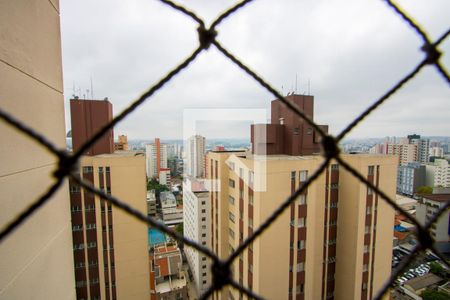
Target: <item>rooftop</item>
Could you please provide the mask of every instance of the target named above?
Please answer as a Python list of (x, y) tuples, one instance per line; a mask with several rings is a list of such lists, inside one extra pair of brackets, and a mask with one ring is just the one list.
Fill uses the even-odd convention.
[(450, 201), (450, 194), (427, 194), (429, 195), (424, 195), (423, 198), (434, 201), (439, 202), (446, 202)]
[(403, 284), (409, 286), (414, 290), (416, 291), (437, 283), (443, 280), (442, 278), (432, 273), (431, 273), (426, 274), (426, 275), (414, 278), (407, 281)]

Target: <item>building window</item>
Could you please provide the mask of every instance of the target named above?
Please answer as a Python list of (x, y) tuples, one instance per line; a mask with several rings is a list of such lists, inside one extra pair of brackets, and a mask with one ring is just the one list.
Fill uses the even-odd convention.
[(239, 177), (242, 179), (244, 179), (244, 172), (242, 168), (239, 168)]
[(337, 164), (332, 164), (331, 166), (331, 170), (339, 170), (339, 165)]
[(297, 294), (303, 294), (304, 292), (304, 284), (299, 284), (298, 286), (297, 284), (296, 290)]
[(230, 187), (234, 188), (235, 186), (235, 181), (233, 179), (229, 179), (229, 187)]
[(249, 172), (249, 186), (252, 187), (253, 187), (254, 179), (254, 172), (250, 171)]
[(91, 224), (87, 224), (86, 227), (87, 230), (96, 229), (96, 224), (94, 223), (89, 223)]
[(369, 265), (365, 264), (363, 266), (363, 272), (367, 272), (368, 270), (368, 266)]
[(201, 210), (202, 213), (206, 213), (206, 210), (204, 209)]
[(366, 213), (367, 214), (371, 214), (371, 211), (372, 207), (371, 206), (367, 206)]
[(83, 230), (83, 226), (81, 225), (73, 225), (72, 228), (73, 231), (79, 231)]
[(368, 245), (364, 245), (364, 253), (370, 252), (369, 251), (369, 246)]
[(251, 228), (253, 228), (253, 219), (249, 218), (249, 220), (248, 224), (249, 222), (248, 226)]
[(229, 220), (233, 222), (234, 224), (235, 222), (235, 217), (233, 213), (231, 212), (229, 212)]
[(110, 173), (110, 167), (108, 166), (106, 167), (105, 168), (106, 173)]
[(299, 174), (299, 178), (300, 182), (305, 182), (307, 179), (308, 175), (308, 171), (304, 170), (305, 171), (300, 171)]
[(103, 173), (103, 167), (98, 167), (98, 171), (99, 173)]
[(296, 176), (296, 172), (294, 171), (292, 171), (291, 174), (291, 180), (295, 180)]
[(372, 188), (368, 187), (367, 190), (367, 195), (372, 195), (373, 193), (373, 192)]
[(305, 240), (299, 240), (297, 243), (298, 249), (301, 250), (305, 248)]
[(92, 173), (93, 171), (93, 167), (91, 166), (84, 166), (83, 169), (83, 173)]
[(234, 205), (235, 201), (235, 200), (230, 194), (228, 199), (230, 204)]
[(374, 166), (368, 166), (368, 175), (374, 175)]
[(77, 185), (72, 185), (71, 183), (70, 188), (70, 193), (79, 193), (80, 191), (80, 187)]
[(306, 203), (306, 195), (302, 194), (300, 195), (299, 196), (299, 204), (301, 205), (305, 205)]
[(306, 223), (306, 217), (301, 217), (303, 218), (298, 218), (298, 222), (297, 226), (300, 227), (300, 228), (305, 227)]
[(370, 231), (370, 226), (366, 225), (365, 228), (365, 234), (368, 234)]
[(233, 162), (228, 162), (228, 166), (231, 171), (234, 171), (235, 167), (235, 163)]
[(304, 262), (299, 262), (301, 263), (297, 263), (297, 272), (301, 272), (304, 271)]
[(229, 236), (234, 239), (235, 235), (233, 230), (230, 228), (229, 229)]
[(240, 189), (239, 192), (239, 198), (242, 199), (244, 198), (244, 194), (243, 190)]
[(254, 204), (254, 198), (253, 194), (249, 194), (249, 204), (252, 205)]
[(366, 290), (367, 288), (367, 283), (363, 283), (362, 286), (362, 290)]

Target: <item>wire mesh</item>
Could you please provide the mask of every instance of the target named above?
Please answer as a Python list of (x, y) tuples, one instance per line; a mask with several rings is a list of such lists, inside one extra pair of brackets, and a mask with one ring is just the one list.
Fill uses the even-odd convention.
[[(198, 25), (199, 45), (188, 57), (159, 80), (111, 121), (92, 136), (77, 152), (70, 154), (63, 149), (59, 149), (54, 145), (43, 135), (0, 108), (0, 118), (6, 123), (28, 137), (32, 139), (58, 158), (58, 167), (53, 174), (55, 181), (47, 191), (22, 212), (13, 218), (0, 233), (0, 243), (34, 213), (48, 201), (59, 188), (66, 177), (73, 180), (86, 190), (96, 195), (139, 220), (152, 226), (186, 245), (194, 248), (208, 257), (212, 260), (212, 272), (213, 280), (211, 285), (200, 299), (206, 299), (215, 291), (221, 290), (224, 286), (229, 285), (251, 298), (262, 299), (262, 297), (232, 279), (230, 267), (234, 260), (279, 217), (284, 210), (305, 190), (317, 179), (327, 167), (333, 158), (362, 183), (369, 187), (393, 208), (398, 211), (416, 226), (417, 245), (388, 279), (373, 299), (380, 299), (399, 275), (403, 273), (420, 252), (428, 249), (434, 252), (446, 265), (450, 267), (446, 259), (436, 249), (433, 244), (433, 240), (428, 231), (433, 224), (449, 208), (450, 203), (446, 203), (423, 227), (418, 221), (396, 204), (396, 202), (376, 187), (361, 174), (341, 158), (338, 144), (349, 132), (412, 79), (427, 65), (433, 65), (444, 80), (450, 85), (450, 78), (447, 71), (440, 62), (441, 53), (438, 47), (450, 34), (450, 28), (433, 43), (418, 23), (392, 1), (386, 0), (386, 5), (393, 9), (396, 15), (404, 20), (423, 42), (421, 49), (426, 56), (414, 68), (368, 107), (339, 134), (335, 137), (327, 134), (298, 108), (249, 67), (242, 62), (222, 46), (217, 39), (217, 28), (220, 23), (231, 16), (253, 0), (241, 1), (223, 13), (207, 28), (204, 21), (192, 11), (180, 5), (168, 0), (159, 0), (164, 4), (194, 20)], [(96, 188), (90, 183), (81, 179), (77, 171), (78, 162), (84, 151), (93, 145), (101, 136), (120, 122), (151, 97), (176, 75), (188, 67), (203, 50), (207, 50), (211, 45), (215, 46), (221, 53), (256, 81), (263, 87), (314, 128), (322, 138), (323, 155), (325, 159), (321, 166), (290, 196), (249, 236), (242, 243), (226, 260), (222, 260), (208, 248), (173, 231), (163, 224), (135, 209), (119, 199)]]

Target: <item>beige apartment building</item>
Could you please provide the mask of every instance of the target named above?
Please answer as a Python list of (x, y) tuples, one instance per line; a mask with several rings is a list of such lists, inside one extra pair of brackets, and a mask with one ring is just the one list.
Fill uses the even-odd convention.
[[(334, 162), (327, 169), (262, 235), (235, 260), (232, 271), (234, 279), (267, 299), (372, 299), (391, 274), (392, 241), (395, 211), (374, 193), (343, 168)], [(212, 181), (211, 202), (211, 247), (223, 260), (247, 237), (290, 195), (319, 167), (323, 160), (322, 156), (256, 155), (245, 152), (212, 151), (208, 153), (209, 177)], [(343, 155), (344, 159), (375, 185), (391, 197), (395, 197), (397, 164), (397, 157), (376, 155)], [(213, 295), (213, 299), (242, 299), (240, 292), (227, 287)]]
[[(59, 4), (57, 0), (43, 1), (30, 0), (28, 1), (0, 1), (0, 109), (9, 113), (22, 122), (38, 131), (61, 149), (65, 148), (63, 83), (62, 76)], [(0, 243), (0, 299), (75, 299), (72, 246), (68, 186), (66, 181), (49, 201)], [(0, 134), (3, 141), (0, 147), (0, 228), (4, 229), (14, 218), (18, 214), (41, 196), (55, 181), (52, 174), (58, 165), (57, 158), (34, 141), (4, 122), (0, 120)]]
[(398, 165), (403, 166), (407, 165), (409, 162), (413, 162), (418, 161), (418, 146), (415, 144), (401, 143), (399, 144), (388, 144), (387, 149), (387, 154), (393, 155), (397, 155), (398, 157)]
[[(74, 253), (77, 299), (148, 299), (150, 295), (150, 283), (148, 260), (148, 246), (147, 225), (137, 220), (125, 212), (110, 205), (97, 196), (85, 192), (72, 183), (70, 187)], [(146, 190), (145, 157), (130, 151), (92, 156), (83, 156), (80, 165), (80, 174), (83, 179), (90, 181), (93, 185), (118, 198), (147, 215)]]

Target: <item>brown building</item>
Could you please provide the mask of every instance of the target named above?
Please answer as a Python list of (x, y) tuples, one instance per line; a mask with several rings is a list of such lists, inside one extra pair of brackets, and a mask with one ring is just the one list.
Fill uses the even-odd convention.
[[(268, 155), (280, 154), (293, 155), (308, 155), (320, 153), (320, 135), (306, 122), (279, 100), (273, 100), (271, 103), (271, 124), (259, 124), (251, 125), (251, 141), (253, 154)], [(293, 103), (307, 116), (312, 120), (314, 116), (314, 96), (293, 94), (285, 97), (292, 103)], [(326, 133), (328, 130), (328, 125), (319, 125)]]
[[(113, 114), (112, 105), (105, 97), (105, 100), (94, 100), (72, 99), (70, 101), (72, 135), (72, 144), (74, 152), (78, 150), (85, 142), (104, 126), (112, 120)], [(113, 153), (114, 149), (114, 140), (113, 129), (110, 129), (91, 147), (83, 154), (88, 155), (94, 155), (108, 153)]]
[[(65, 130), (60, 27), (59, 0), (44, 1), (28, 0), (26, 1), (0, 1), (0, 103), (1, 109), (40, 133), (60, 149), (65, 149)], [(56, 193), (41, 207), (0, 243), (0, 299), (74, 299), (75, 295), (68, 186), (65, 180)], [(38, 143), (5, 122), (0, 121), (0, 134), (4, 142), (0, 145), (0, 226), (2, 230), (18, 215), (42, 195), (56, 181), (52, 174), (58, 167), (58, 159)]]

